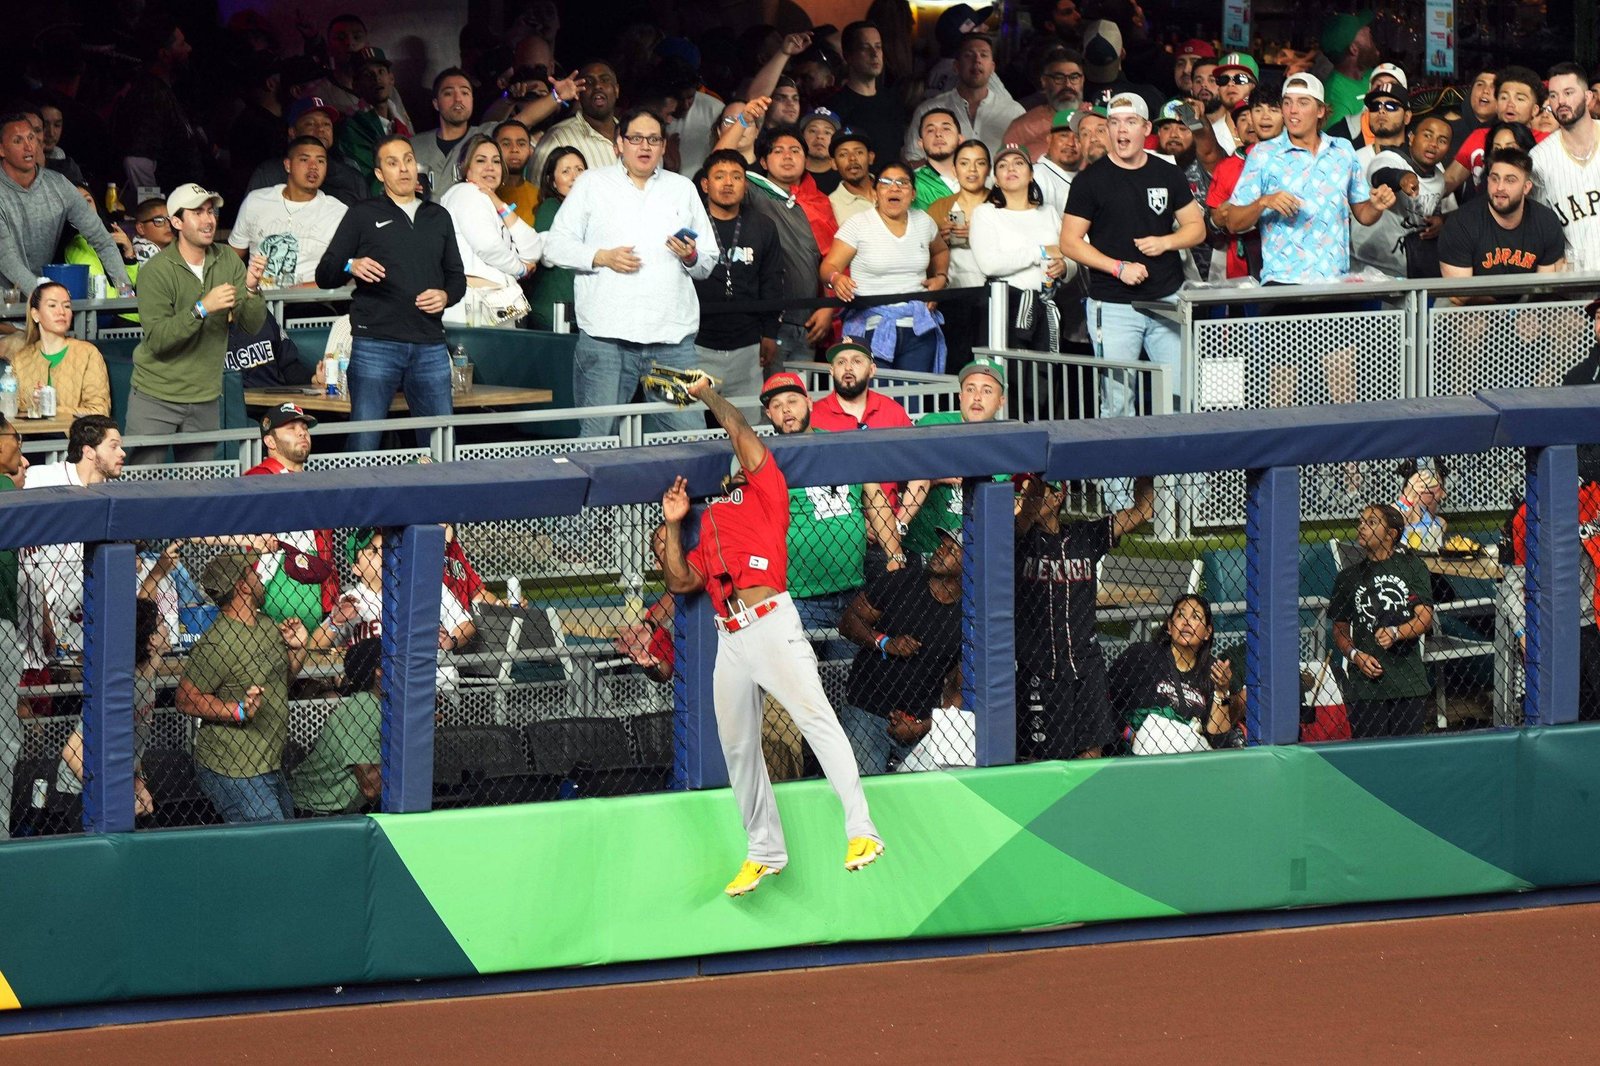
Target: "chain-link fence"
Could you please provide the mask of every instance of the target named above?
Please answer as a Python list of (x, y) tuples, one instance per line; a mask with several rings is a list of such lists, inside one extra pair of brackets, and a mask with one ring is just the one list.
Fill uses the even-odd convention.
[(1507, 511), (1485, 516), (1444, 514), (1442, 481), (1430, 466), (1393, 460), (1361, 464), (1359, 486), (1350, 487), (1351, 469), (1338, 465), (1302, 469), (1302, 488), (1330, 501), (1343, 495), (1348, 502), (1343, 516), (1309, 524), (1302, 530), (1300, 603), (1321, 605), (1326, 617), (1320, 654), (1302, 642), (1302, 739), (1329, 740), (1442, 732), (1519, 722), (1513, 679), (1521, 660), (1507, 613), (1500, 540)]

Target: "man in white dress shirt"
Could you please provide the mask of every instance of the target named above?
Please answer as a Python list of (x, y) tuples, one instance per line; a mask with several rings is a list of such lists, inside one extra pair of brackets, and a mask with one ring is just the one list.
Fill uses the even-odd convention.
[[(709, 276), (718, 258), (718, 248), (707, 213), (691, 180), (663, 169), (665, 123), (654, 113), (638, 108), (621, 117), (615, 148), (619, 164), (586, 171), (573, 186), (547, 237), (544, 262), (576, 271), (574, 305), (579, 334), (574, 354), (574, 402), (581, 407), (628, 403), (652, 362), (688, 370), (696, 364), (694, 337), (699, 327), (699, 308), (692, 282)], [(653, 417), (657, 430), (694, 430), (705, 426), (698, 412)], [(609, 436), (616, 431), (617, 418), (583, 418), (582, 436)]]

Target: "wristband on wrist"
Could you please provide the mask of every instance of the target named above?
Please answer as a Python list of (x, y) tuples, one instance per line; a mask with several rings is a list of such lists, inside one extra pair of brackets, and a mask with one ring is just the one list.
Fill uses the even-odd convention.
[(879, 633), (875, 635), (874, 643), (883, 657), (887, 659), (887, 646), (890, 639), (886, 634)]
[(1120, 281), (1125, 264), (1124, 261), (1117, 260), (1112, 273), (1115, 278)]
[(246, 721), (245, 704), (243, 698), (237, 702), (234, 710), (234, 714), (237, 722), (242, 723)]
[(1353, 644), (1346, 653), (1346, 658), (1350, 663), (1354, 664), (1356, 657), (1360, 654)]
[(354, 258), (349, 258), (344, 265), (344, 271), (348, 274), (353, 274), (353, 266)]
[(193, 312), (196, 317), (200, 319), (206, 318), (208, 313), (202, 301), (197, 300), (193, 308)]

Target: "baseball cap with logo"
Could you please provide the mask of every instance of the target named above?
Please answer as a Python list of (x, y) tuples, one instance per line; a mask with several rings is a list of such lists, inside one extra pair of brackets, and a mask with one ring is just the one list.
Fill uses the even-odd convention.
[(315, 96), (309, 96), (298, 99), (291, 104), (288, 113), (288, 122), (291, 126), (306, 114), (315, 111), (320, 111), (327, 115), (330, 120), (336, 123), (340, 120), (341, 114), (337, 108), (327, 102), (323, 98)]
[(1019, 157), (1031, 166), (1033, 162), (1032, 158), (1024, 146), (1012, 143), (1008, 143), (1001, 147), (995, 154), (992, 165), (997, 167), (1001, 159), (1011, 155)]
[(309, 430), (318, 424), (318, 420), (294, 402), (285, 402), (270, 410), (261, 420), (261, 432), (264, 437), (272, 430), (296, 421), (303, 422)]
[(1064, 129), (1074, 130), (1074, 116), (1078, 113), (1078, 109), (1062, 109), (1055, 112), (1052, 121), (1051, 132), (1057, 132)]
[(804, 115), (798, 127), (803, 131), (815, 121), (823, 121), (829, 123), (837, 133), (843, 127), (840, 117), (833, 111), (825, 107), (816, 107)]
[(1148, 106), (1143, 97), (1135, 93), (1119, 93), (1110, 100), (1106, 113), (1107, 117), (1123, 114), (1132, 114), (1147, 121), (1149, 120), (1149, 111)]
[(1215, 59), (1216, 55), (1215, 49), (1210, 42), (1199, 39), (1189, 39), (1181, 44), (1175, 54), (1176, 58), (1193, 58), (1205, 60)]
[(759, 396), (760, 403), (765, 407), (774, 397), (787, 392), (796, 392), (802, 395), (810, 396), (800, 375), (792, 372), (779, 372), (768, 377), (764, 383)]
[(1006, 389), (1007, 381), (1005, 364), (999, 359), (989, 356), (978, 356), (962, 368), (958, 375), (958, 380), (964, 383), (967, 378), (978, 373), (988, 374), (998, 383), (1002, 390)]
[(1180, 99), (1172, 99), (1163, 104), (1153, 121), (1153, 125), (1157, 127), (1170, 122), (1182, 123), (1186, 124), (1185, 119), (1179, 114), (1180, 110), (1184, 105), (1184, 101)]
[(223, 197), (218, 193), (207, 190), (201, 185), (191, 182), (178, 187), (171, 192), (167, 199), (167, 211), (169, 215), (181, 210), (194, 210), (209, 202), (220, 208), (224, 202)]
[(1372, 90), (1363, 97), (1364, 104), (1369, 105), (1380, 99), (1391, 99), (1397, 101), (1404, 107), (1409, 107), (1409, 93), (1402, 87), (1396, 87), (1386, 84), (1384, 86)]
[(847, 143), (859, 143), (870, 155), (874, 150), (870, 141), (863, 133), (848, 127), (843, 127), (834, 134), (830, 141), (829, 149), (831, 154)]
[(1075, 134), (1079, 132), (1082, 122), (1086, 116), (1095, 116), (1103, 119), (1107, 117), (1106, 108), (1102, 105), (1097, 105), (1090, 109), (1073, 112), (1069, 119), (1069, 127)]
[(353, 58), (353, 66), (355, 70), (359, 70), (372, 63), (376, 63), (392, 69), (392, 64), (383, 49), (373, 46), (369, 46), (354, 53)]
[(861, 354), (869, 360), (874, 360), (873, 354), (868, 346), (858, 341), (845, 339), (829, 348), (825, 354), (825, 359), (830, 365), (837, 356), (846, 352), (855, 352)]
[(1241, 70), (1247, 73), (1255, 80), (1259, 81), (1260, 75), (1259, 65), (1255, 58), (1246, 53), (1234, 51), (1224, 54), (1218, 61), (1213, 74), (1221, 74), (1231, 71), (1237, 71)]
[(1103, 19), (1089, 22), (1083, 33), (1083, 52), (1085, 59), (1085, 73), (1090, 81), (1105, 82), (1113, 80), (1120, 69), (1123, 40), (1121, 32), (1115, 22)]
[(1296, 73), (1285, 80), (1281, 93), (1284, 97), (1292, 95), (1308, 96), (1320, 103), (1325, 102), (1325, 93), (1323, 84), (1320, 79), (1313, 75), (1306, 73)]
[(231, 593), (238, 582), (242, 580), (255, 566), (256, 558), (253, 554), (239, 553), (227, 553), (215, 557), (206, 564), (201, 576), (201, 587), (213, 602), (219, 603)]
[(1371, 9), (1359, 12), (1335, 14), (1325, 22), (1320, 38), (1321, 51), (1332, 61), (1336, 62), (1344, 56), (1361, 30), (1371, 25), (1375, 15)]
[(1393, 63), (1385, 63), (1377, 66), (1373, 69), (1369, 78), (1369, 87), (1383, 78), (1390, 78), (1399, 83), (1401, 88), (1409, 89), (1409, 83), (1406, 75), (1401, 67)]

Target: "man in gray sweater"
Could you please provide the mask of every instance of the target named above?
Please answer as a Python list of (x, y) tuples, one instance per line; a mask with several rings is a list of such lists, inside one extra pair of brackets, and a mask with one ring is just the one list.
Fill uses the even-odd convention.
[(45, 152), (26, 113), (0, 114), (0, 279), (20, 289), (25, 296), (31, 294), (39, 275), (60, 240), (64, 223), (69, 221), (96, 251), (108, 276), (114, 281), (120, 294), (131, 294), (132, 288), (118, 248), (94, 211), (67, 178), (44, 167)]

